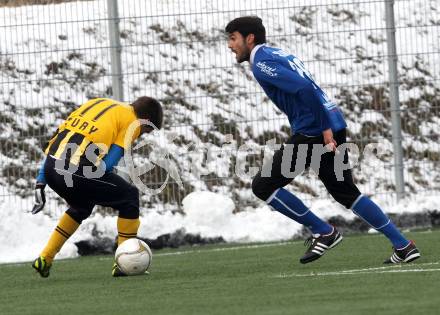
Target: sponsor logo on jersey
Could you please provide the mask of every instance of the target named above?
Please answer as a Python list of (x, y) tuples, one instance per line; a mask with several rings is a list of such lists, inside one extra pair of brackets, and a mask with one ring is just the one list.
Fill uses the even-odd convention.
[(260, 71), (272, 77), (274, 77), (278, 75), (276, 72), (276, 68), (274, 67), (267, 66), (265, 62), (259, 62), (255, 65), (260, 69)]

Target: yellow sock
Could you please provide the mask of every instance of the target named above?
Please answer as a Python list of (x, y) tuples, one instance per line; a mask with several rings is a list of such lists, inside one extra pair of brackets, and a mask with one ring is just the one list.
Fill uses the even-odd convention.
[(139, 218), (135, 219), (127, 219), (119, 217), (118, 217), (117, 221), (118, 237), (118, 245), (119, 245), (124, 241), (130, 238), (134, 238), (137, 236), (137, 232), (140, 224), (140, 222)]
[(43, 256), (49, 264), (52, 262), (55, 256), (60, 250), (66, 241), (76, 230), (80, 224), (77, 222), (66, 213), (65, 212), (59, 221), (57, 226), (54, 231), (51, 235), (45, 247), (39, 256)]

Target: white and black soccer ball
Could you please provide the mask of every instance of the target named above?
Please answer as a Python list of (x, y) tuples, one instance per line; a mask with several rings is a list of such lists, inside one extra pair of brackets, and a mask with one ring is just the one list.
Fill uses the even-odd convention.
[(137, 275), (144, 274), (148, 269), (151, 263), (152, 259), (152, 253), (148, 245), (143, 241), (136, 238), (133, 238), (126, 240), (119, 245), (115, 253), (115, 261), (121, 271), (128, 275)]

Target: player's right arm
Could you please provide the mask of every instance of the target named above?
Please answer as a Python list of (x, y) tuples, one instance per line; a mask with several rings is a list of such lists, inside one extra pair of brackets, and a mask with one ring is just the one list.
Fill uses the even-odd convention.
[(41, 211), (44, 207), (46, 201), (44, 189), (45, 189), (46, 183), (44, 172), (44, 167), (46, 159), (44, 159), (39, 171), (39, 173), (37, 177), (36, 182), (34, 193), (34, 205), (32, 210), (32, 214), (35, 214)]
[[(42, 162), (36, 179), (36, 183), (34, 193), (34, 204), (31, 213), (35, 214), (39, 212), (44, 208), (46, 200), (45, 193), (45, 188), (47, 183), (45, 176), (45, 168), (46, 156)], [(47, 154), (47, 150), (56, 138), (60, 130), (64, 128), (65, 120), (57, 129), (54, 134), (48, 142), (45, 149), (45, 154)], [(78, 109), (74, 110), (69, 116), (70, 118)]]
[[(46, 183), (45, 172), (45, 166), (46, 158), (44, 158), (41, 164), (38, 174), (36, 178), (36, 183), (34, 193), (34, 205), (32, 210), (32, 214), (35, 214), (39, 212), (44, 208), (46, 200), (45, 193), (45, 189), (47, 182)], [(59, 131), (58, 127), (53, 137), (48, 141), (47, 147), (53, 142), (57, 135)]]

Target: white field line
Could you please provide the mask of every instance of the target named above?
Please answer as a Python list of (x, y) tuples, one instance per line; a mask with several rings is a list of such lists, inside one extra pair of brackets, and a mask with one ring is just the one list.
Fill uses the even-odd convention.
[(277, 243), (263, 244), (248, 245), (231, 247), (219, 248), (200, 250), (194, 250), (182, 251), (166, 253), (161, 253), (154, 255), (157, 256), (167, 256), (178, 255), (187, 254), (198, 253), (213, 252), (234, 251), (244, 249), (250, 249), (263, 248), (270, 247), (283, 246), (295, 244), (300, 244), (303, 242), (281, 242)]
[(301, 277), (305, 277), (328, 276), (344, 276), (348, 275), (371, 274), (375, 274), (394, 273), (398, 273), (421, 272), (439, 272), (440, 268), (434, 268), (432, 269), (413, 269), (391, 270), (374, 271), (354, 272), (349, 273), (345, 272), (325, 272), (319, 273), (303, 274), (299, 274), (283, 275), (275, 276), (275, 278), (282, 278)]
[[(337, 271), (327, 272), (313, 272), (306, 274), (302, 273), (282, 274), (274, 276), (272, 278), (281, 278), (304, 277), (327, 276), (342, 276), (346, 275), (369, 274), (399, 273), (418, 272), (436, 272), (440, 271), (440, 268), (420, 268), (426, 266), (439, 265), (440, 262), (434, 262), (432, 263), (426, 263), (406, 265), (395, 265), (384, 267), (378, 267), (359, 269), (354, 269)], [(414, 267), (407, 269), (403, 267)]]
[[(289, 242), (283, 242), (264, 244), (247, 245), (230, 247), (220, 248), (207, 249), (193, 250), (180, 251), (165, 253), (156, 253), (158, 254), (153, 253), (154, 258), (155, 257), (168, 256), (172, 256), (190, 254), (207, 253), (214, 252), (235, 251), (245, 249), (251, 249), (271, 247), (291, 245), (294, 244), (302, 244), (302, 241), (291, 241)], [(101, 257), (100, 260), (106, 260), (113, 259), (112, 257)]]

